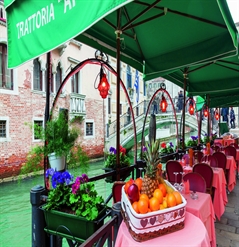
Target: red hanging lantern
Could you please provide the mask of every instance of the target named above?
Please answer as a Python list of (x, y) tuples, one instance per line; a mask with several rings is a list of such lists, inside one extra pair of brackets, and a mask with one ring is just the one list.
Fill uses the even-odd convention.
[(204, 112), (204, 117), (208, 117), (208, 109), (209, 108), (205, 107)]
[(168, 105), (166, 100), (163, 94), (162, 97), (160, 104), (160, 107), (162, 112), (166, 112), (167, 107)]
[(189, 104), (189, 109), (188, 110), (190, 115), (194, 115), (194, 106), (193, 101), (194, 100), (190, 99)]
[(109, 89), (110, 89), (110, 86), (106, 77), (106, 75), (103, 71), (103, 68), (101, 68), (100, 75), (100, 81), (98, 87), (98, 89), (102, 98), (105, 99), (107, 97)]
[(219, 120), (220, 115), (219, 114), (217, 109), (216, 108), (214, 115), (215, 115), (215, 119), (218, 120)]

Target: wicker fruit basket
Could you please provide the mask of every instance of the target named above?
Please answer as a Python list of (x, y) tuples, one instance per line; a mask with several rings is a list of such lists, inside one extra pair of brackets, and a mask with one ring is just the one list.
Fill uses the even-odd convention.
[[(134, 240), (141, 242), (157, 237), (177, 231), (184, 228), (184, 224), (186, 208), (186, 200), (182, 195), (182, 203), (174, 207), (164, 209), (153, 212), (150, 212), (146, 214), (140, 214), (136, 213), (132, 207), (130, 202), (125, 192), (123, 186), (122, 191), (122, 198), (121, 202), (122, 214), (124, 220), (130, 233)], [(175, 190), (175, 188), (167, 181), (165, 182)]]

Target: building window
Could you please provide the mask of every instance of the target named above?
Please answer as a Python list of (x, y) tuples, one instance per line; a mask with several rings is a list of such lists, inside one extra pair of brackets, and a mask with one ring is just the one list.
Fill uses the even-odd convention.
[(9, 90), (13, 90), (13, 70), (11, 69), (7, 69), (7, 46), (4, 44), (0, 44), (0, 88), (9, 89)]
[(138, 118), (139, 114), (139, 108), (140, 107), (136, 106), (136, 115)]
[(146, 96), (146, 84), (144, 80), (143, 83), (143, 95)]
[(120, 115), (122, 115), (122, 104), (120, 104)]
[(59, 89), (62, 82), (62, 70), (60, 66), (60, 63), (58, 63), (58, 65), (56, 69), (56, 78), (55, 76), (56, 82), (56, 93), (57, 93)]
[(111, 114), (111, 99), (112, 98), (108, 97), (108, 114)]
[(7, 125), (6, 121), (2, 120), (0, 120), (0, 138), (6, 138), (7, 136)]
[(132, 78), (131, 69), (129, 65), (127, 65), (127, 89), (132, 88)]
[(43, 128), (43, 120), (34, 120), (34, 134), (33, 132), (34, 136), (34, 140), (41, 140), (41, 135)]
[(37, 60), (39, 59), (34, 59), (33, 64), (34, 68), (33, 66), (33, 89), (36, 90), (42, 91), (43, 90), (42, 85), (42, 76), (41, 65), (39, 61)]
[(86, 131), (85, 134), (86, 132), (86, 136), (93, 136), (94, 134), (94, 127), (93, 122), (86, 122), (86, 129), (85, 127)]
[(78, 93), (79, 95), (80, 91), (80, 72), (78, 72), (72, 76), (71, 78), (72, 88), (72, 92), (74, 93)]

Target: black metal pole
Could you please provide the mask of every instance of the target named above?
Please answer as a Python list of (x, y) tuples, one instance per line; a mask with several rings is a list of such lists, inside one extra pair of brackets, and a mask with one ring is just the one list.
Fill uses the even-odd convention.
[(186, 100), (186, 95), (187, 79), (187, 68), (185, 68), (184, 71), (184, 92), (183, 107), (183, 113), (182, 111), (183, 118), (183, 122), (182, 137), (182, 148), (184, 152), (185, 148), (185, 116)]
[(32, 247), (48, 247), (50, 242), (45, 231), (44, 230), (45, 224), (44, 215), (43, 211), (38, 208), (43, 204), (41, 197), (42, 195), (46, 194), (46, 190), (43, 186), (37, 185), (32, 188), (30, 192), (30, 200), (32, 207)]
[(117, 17), (118, 22), (117, 25), (118, 25), (116, 33), (117, 49), (117, 56), (116, 61), (117, 59), (117, 76), (116, 95), (116, 102), (117, 106), (116, 115), (116, 150), (117, 148), (116, 160), (117, 170), (116, 168), (117, 176), (117, 180), (120, 180), (120, 37), (121, 33), (120, 26), (120, 10), (118, 10), (117, 13)]

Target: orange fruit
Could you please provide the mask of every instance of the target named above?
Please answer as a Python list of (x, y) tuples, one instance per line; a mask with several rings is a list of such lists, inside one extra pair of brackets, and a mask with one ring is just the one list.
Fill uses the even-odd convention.
[(167, 193), (167, 192), (166, 188), (164, 184), (159, 184), (159, 188), (162, 192), (163, 193), (163, 197), (165, 197)]
[(160, 205), (159, 200), (158, 198), (154, 197), (153, 197), (149, 199), (149, 204), (151, 211), (155, 211), (159, 210)]
[(132, 206), (136, 213), (140, 213), (138, 207), (138, 202), (136, 200), (132, 205)]
[(177, 205), (176, 200), (176, 199), (173, 193), (169, 193), (167, 199), (167, 205), (168, 207), (172, 207)]
[(133, 184), (134, 180), (132, 179), (131, 179), (125, 183), (125, 185), (124, 189), (126, 194), (127, 194), (128, 189), (131, 184)]
[(173, 193), (176, 199), (176, 203), (177, 205), (182, 203), (182, 198), (180, 192), (176, 191), (173, 192)]
[(144, 199), (140, 199), (138, 202), (138, 209), (141, 214), (144, 214), (148, 212), (148, 201)]
[(144, 199), (148, 201), (149, 201), (149, 197), (145, 194), (140, 194), (139, 199), (140, 201), (140, 199)]
[(139, 191), (141, 191), (142, 185), (142, 178), (137, 178), (135, 181), (135, 183), (138, 187)]
[(163, 194), (161, 190), (160, 189), (156, 189), (153, 194), (153, 197), (157, 198), (159, 200), (159, 204), (161, 204), (163, 201)]

